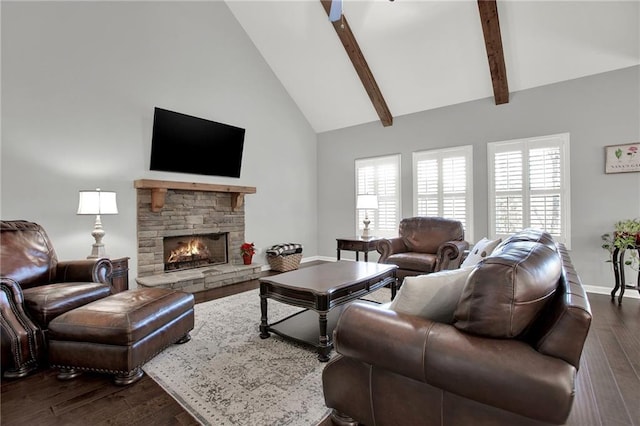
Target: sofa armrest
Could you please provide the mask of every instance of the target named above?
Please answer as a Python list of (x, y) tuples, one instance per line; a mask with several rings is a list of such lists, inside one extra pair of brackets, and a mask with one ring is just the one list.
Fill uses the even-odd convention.
[(399, 313), (363, 303), (355, 302), (343, 311), (334, 333), (334, 345), (337, 352), (343, 355), (373, 366), (373, 371), (379, 368), (419, 381), (469, 399), (534, 418), (563, 423), (570, 411), (574, 392), (575, 368), (561, 359), (542, 355), (525, 342), (513, 339), (493, 339), (467, 334), (448, 324), (437, 323), (427, 319)]
[(449, 241), (440, 245), (436, 254), (437, 258), (434, 272), (441, 271), (439, 270), (455, 269), (459, 268), (464, 254), (469, 247), (469, 243), (466, 241)]
[(93, 259), (68, 261), (63, 261), (58, 263), (56, 271), (55, 281), (60, 282), (97, 282), (111, 285), (112, 265), (110, 260), (106, 258)]
[(381, 239), (377, 244), (376, 248), (380, 255), (378, 263), (384, 263), (389, 256), (393, 254), (398, 253), (406, 252), (407, 248), (403, 241), (401, 237), (394, 237), (396, 238)]
[(8, 301), (10, 301), (17, 306), (23, 306), (24, 300), (23, 293), (19, 283), (12, 279), (8, 277), (0, 277), (0, 286), (2, 286), (2, 290), (5, 294)]

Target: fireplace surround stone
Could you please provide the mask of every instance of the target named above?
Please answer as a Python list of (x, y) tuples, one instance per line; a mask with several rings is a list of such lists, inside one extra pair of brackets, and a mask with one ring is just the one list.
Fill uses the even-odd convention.
[[(245, 241), (245, 220), (244, 203), (238, 201), (238, 193), (235, 189), (240, 188), (246, 193), (252, 193), (250, 187), (223, 187), (218, 185), (192, 184), (183, 182), (149, 181), (135, 181), (137, 193), (138, 276), (136, 280), (140, 287), (158, 287), (176, 289), (193, 293), (259, 277), (261, 268), (259, 264), (243, 265), (239, 246)], [(163, 241), (164, 237), (170, 237), (217, 233), (226, 234), (228, 247), (228, 263), (176, 271), (165, 271), (164, 263), (165, 257)], [(152, 208), (155, 188), (149, 187), (149, 182), (157, 182), (162, 188), (162, 208)]]

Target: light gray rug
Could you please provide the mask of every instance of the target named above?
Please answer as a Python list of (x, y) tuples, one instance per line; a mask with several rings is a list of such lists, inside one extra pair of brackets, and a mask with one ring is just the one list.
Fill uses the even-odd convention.
[[(173, 345), (146, 364), (143, 369), (198, 420), (207, 425), (290, 425), (301, 426), (318, 424), (328, 411), (324, 403), (321, 380), (321, 374), (325, 364), (318, 361), (316, 352), (312, 347), (295, 344), (274, 334), (268, 339), (260, 339), (258, 328), (260, 320), (260, 301), (258, 289), (195, 305), (195, 325), (190, 342), (182, 345)], [(301, 309), (269, 300), (269, 323), (283, 318)], [(366, 298), (372, 300), (389, 301), (389, 289), (381, 289)]]

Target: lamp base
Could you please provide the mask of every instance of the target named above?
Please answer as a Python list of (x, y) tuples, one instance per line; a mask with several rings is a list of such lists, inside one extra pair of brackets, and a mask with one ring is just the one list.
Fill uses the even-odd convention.
[(102, 242), (105, 232), (102, 226), (100, 215), (97, 215), (95, 220), (94, 229), (91, 234), (94, 238), (95, 242), (92, 246), (91, 254), (86, 259), (108, 258), (107, 254), (106, 254), (104, 245)]
[(108, 258), (110, 257), (106, 254), (106, 253), (104, 244), (93, 244), (91, 254), (87, 256), (87, 259)]
[(369, 228), (370, 220), (365, 215), (365, 220), (363, 221), (364, 225), (363, 231), (361, 237), (363, 239), (369, 239), (370, 237), (369, 232)]

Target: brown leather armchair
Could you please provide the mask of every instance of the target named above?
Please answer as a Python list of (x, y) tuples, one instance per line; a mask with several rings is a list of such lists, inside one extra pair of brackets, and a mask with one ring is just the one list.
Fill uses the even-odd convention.
[(399, 227), (399, 237), (379, 240), (377, 250), (380, 254), (379, 263), (394, 264), (398, 266), (397, 276), (400, 281), (406, 276), (412, 276), (431, 273), (442, 270), (458, 268), (462, 260), (464, 252), (469, 248), (468, 242), (464, 241), (464, 229), (460, 221), (438, 217), (412, 217), (401, 220)]
[(44, 229), (36, 223), (25, 221), (3, 221), (1, 222), (0, 255), (0, 286), (1, 366), (4, 377), (11, 378), (23, 377), (38, 367), (46, 358), (46, 337), (49, 322), (61, 314), (93, 301), (109, 296), (112, 290), (110, 280), (112, 265), (108, 259), (97, 259), (59, 262), (53, 247)]
[(504, 242), (488, 257), (475, 266), (466, 279), (455, 313), (452, 324), (435, 322), (424, 317), (396, 312), (385, 307), (356, 302), (344, 309), (334, 332), (334, 347), (338, 353), (323, 370), (323, 387), (326, 406), (332, 409), (333, 424), (340, 425), (484, 425), (538, 425), (563, 424), (569, 416), (575, 393), (575, 384), (583, 346), (591, 324), (590, 306), (584, 289), (564, 246), (553, 244), (548, 234), (525, 232)]

